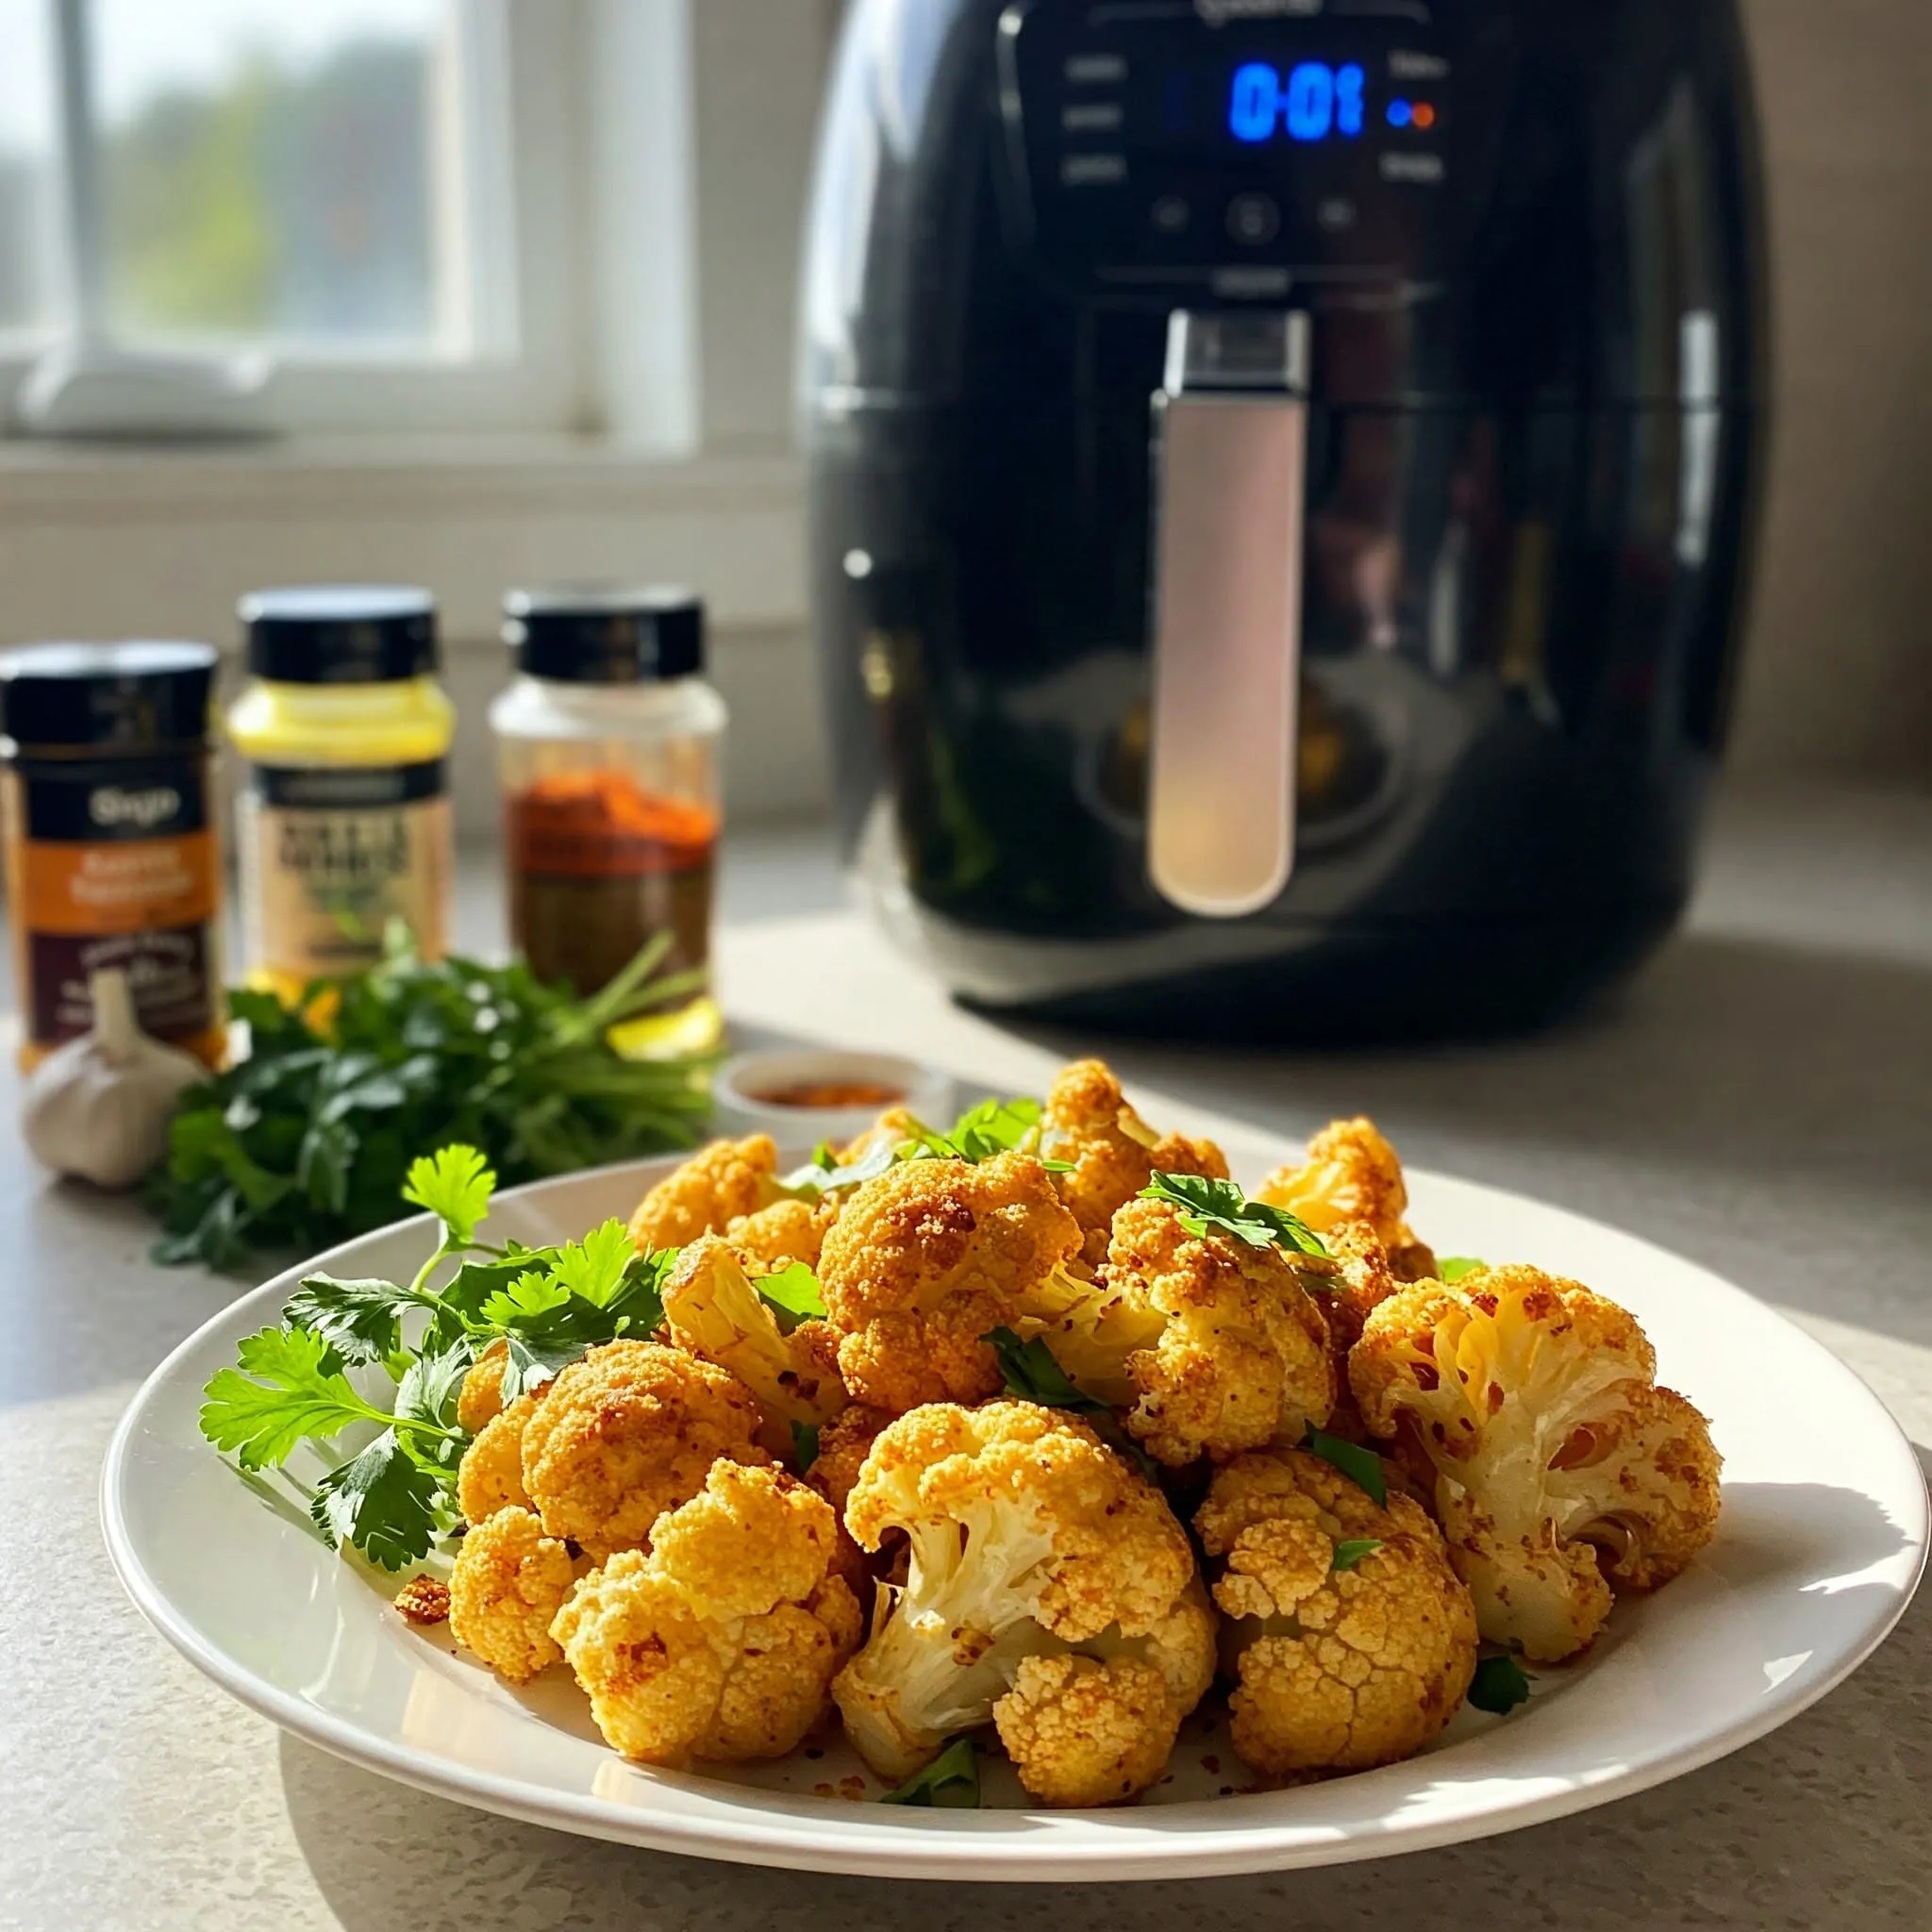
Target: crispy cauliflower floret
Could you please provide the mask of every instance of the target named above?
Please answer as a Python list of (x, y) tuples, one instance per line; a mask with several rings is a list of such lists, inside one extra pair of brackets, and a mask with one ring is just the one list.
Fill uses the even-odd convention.
[(646, 1193), (631, 1217), (630, 1233), (639, 1252), (649, 1254), (667, 1248), (679, 1248), (704, 1235), (722, 1233), (734, 1220), (753, 1215), (777, 1199), (775, 1144), (769, 1136), (758, 1135), (736, 1141), (722, 1139), (706, 1146)]
[(1333, 1406), (1335, 1378), (1328, 1356), (1326, 1321), (1286, 1256), (1276, 1247), (1257, 1248), (1213, 1228), (1194, 1236), (1182, 1224), (1187, 1210), (1167, 1200), (1138, 1198), (1124, 1206), (1114, 1220), (1104, 1290), (1041, 1326), (1062, 1367), (1082, 1388), (1128, 1408), (1125, 1426), (1159, 1462), (1178, 1468), (1208, 1453), (1219, 1456), (1301, 1439), (1307, 1424), (1325, 1424)]
[(1400, 1434), (1435, 1472), (1435, 1504), (1455, 1566), (1473, 1592), (1483, 1637), (1517, 1645), (1533, 1660), (1557, 1661), (1586, 1647), (1609, 1614), (1612, 1589), (1654, 1589), (1676, 1575), (1716, 1531), (1721, 1464), (1703, 1417), (1677, 1393), (1655, 1387), (1655, 1352), (1629, 1312), (1585, 1288), (1522, 1266), (1476, 1272), (1453, 1288), (1428, 1281), (1407, 1288), (1370, 1315), (1350, 1362), (1350, 1379), (1367, 1426), (1384, 1439)]
[(458, 1395), (458, 1426), (475, 1436), (503, 1410), (502, 1373), (508, 1358), (508, 1342), (501, 1339), (491, 1342), (467, 1372)]
[[(863, 1547), (875, 1550), (889, 1532), (902, 1531), (910, 1542), (905, 1587), (883, 1605), (869, 1642), (833, 1685), (850, 1740), (878, 1774), (900, 1779), (930, 1760), (951, 1736), (996, 1721), (1016, 1740), (1015, 1763), (1027, 1789), (1046, 1803), (1100, 1804), (1131, 1795), (1159, 1772), (1183, 1719), (1212, 1677), (1212, 1626), (1186, 1537), (1158, 1492), (1070, 1416), (1028, 1404), (999, 1401), (973, 1410), (938, 1404), (899, 1418), (875, 1441), (847, 1505), (847, 1525)], [(1024, 1661), (1078, 1655), (1108, 1668), (1102, 1672), (1021, 1675)]]
[(1078, 1252), (1080, 1234), (1037, 1158), (1004, 1153), (977, 1164), (953, 1159), (911, 1160), (856, 1189), (825, 1241), (818, 1274), (833, 1325), (841, 1331), (839, 1368), (854, 1400), (900, 1413), (928, 1402), (982, 1400), (1002, 1387), (996, 1357), (982, 1338), (1015, 1316), (1017, 1295)]
[(763, 1418), (750, 1391), (723, 1369), (684, 1352), (647, 1341), (618, 1340), (566, 1366), (543, 1392), (523, 1427), (522, 1466), (525, 1488), (548, 1534), (572, 1539), (597, 1559), (643, 1544), (657, 1517), (695, 1495), (718, 1458), (758, 1464), (769, 1459), (755, 1439)]
[(774, 1271), (796, 1260), (817, 1269), (826, 1233), (838, 1219), (844, 1198), (841, 1191), (824, 1193), (815, 1203), (797, 1198), (783, 1200), (729, 1223), (725, 1237), (747, 1263), (756, 1268)]
[(819, 1437), (818, 1455), (806, 1474), (807, 1480), (824, 1494), (842, 1519), (846, 1505), (872, 1447), (881, 1433), (896, 1419), (891, 1412), (855, 1403), (847, 1407)]
[(1126, 1101), (1119, 1080), (1103, 1061), (1091, 1058), (1070, 1064), (1057, 1076), (1048, 1093), (1041, 1124), (1041, 1152), (1045, 1158), (1072, 1162), (1072, 1171), (1056, 1176), (1059, 1193), (1082, 1229), (1084, 1257), (1095, 1268), (1106, 1259), (1112, 1219), (1121, 1207), (1145, 1188), (1154, 1173), (1179, 1173), (1228, 1179), (1226, 1158), (1213, 1142), (1157, 1134)]
[(1368, 1119), (1335, 1122), (1309, 1141), (1306, 1163), (1278, 1169), (1254, 1196), (1261, 1202), (1289, 1209), (1320, 1235), (1353, 1222), (1367, 1222), (1386, 1249), (1392, 1273), (1402, 1282), (1431, 1277), (1437, 1267), (1432, 1250), (1418, 1241), (1407, 1223), (1407, 1194), (1401, 1163), (1393, 1148)]
[[(1295, 1449), (1241, 1456), (1218, 1471), (1194, 1523), (1218, 1575), (1212, 1596), (1224, 1616), (1223, 1657), (1238, 1681), (1231, 1701), (1234, 1744), (1245, 1761), (1268, 1777), (1318, 1770), (1362, 1770), (1411, 1756), (1438, 1734), (1460, 1707), (1476, 1664), (1477, 1632), (1474, 1602), (1452, 1568), (1440, 1532), (1414, 1499), (1391, 1492), (1386, 1509), (1328, 1462)], [(1346, 1542), (1376, 1544), (1346, 1570), (1336, 1569), (1337, 1552)]]
[(501, 1410), (484, 1424), (465, 1452), (458, 1469), (458, 1500), (465, 1521), (476, 1525), (506, 1507), (530, 1507), (530, 1500), (523, 1478), (524, 1434), (539, 1402), (537, 1392), (524, 1394), (508, 1410)]
[(837, 1519), (823, 1498), (783, 1472), (720, 1461), (701, 1492), (655, 1523), (649, 1554), (622, 1552), (584, 1580), (555, 1618), (552, 1633), (591, 1701), (593, 1718), (610, 1745), (630, 1758), (675, 1766), (694, 1758), (737, 1761), (780, 1757), (795, 1748), (826, 1711), (829, 1682), (860, 1639), (859, 1608), (844, 1582), (830, 1573), (838, 1534)]
[(457, 1641), (512, 1683), (524, 1683), (561, 1658), (562, 1652), (550, 1635), (551, 1623), (570, 1593), (575, 1580), (572, 1558), (563, 1541), (545, 1535), (538, 1517), (524, 1507), (507, 1507), (472, 1525), (462, 1541), (449, 1583), (449, 1624)]
[(791, 1453), (793, 1424), (820, 1426), (831, 1422), (847, 1404), (837, 1368), (838, 1336), (822, 1321), (806, 1321), (786, 1334), (770, 1306), (761, 1298), (732, 1246), (717, 1237), (705, 1237), (684, 1249), (663, 1286), (664, 1306), (673, 1342), (729, 1372), (753, 1393), (764, 1417), (764, 1446), (782, 1456)]
[(1290, 1257), (1298, 1277), (1315, 1297), (1328, 1325), (1328, 1353), (1336, 1385), (1336, 1401), (1325, 1427), (1328, 1432), (1352, 1441), (1366, 1442), (1370, 1438), (1357, 1407), (1347, 1377), (1347, 1359), (1370, 1313), (1400, 1290), (1382, 1244), (1369, 1223), (1347, 1223), (1323, 1236), (1330, 1258), (1325, 1262), (1297, 1254)]

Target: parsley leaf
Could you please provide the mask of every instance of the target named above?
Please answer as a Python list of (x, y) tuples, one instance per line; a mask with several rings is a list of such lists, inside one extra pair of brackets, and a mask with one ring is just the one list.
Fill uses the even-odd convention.
[(970, 1736), (952, 1740), (931, 1762), (880, 1799), (883, 1804), (950, 1808), (978, 1808), (981, 1802), (975, 1745)]
[(1337, 1574), (1354, 1570), (1368, 1557), (1383, 1547), (1381, 1541), (1373, 1539), (1346, 1539), (1337, 1542), (1334, 1547), (1332, 1568)]
[(824, 1319), (827, 1313), (819, 1279), (808, 1264), (793, 1260), (783, 1269), (754, 1279), (754, 1285), (762, 1300), (773, 1308), (782, 1331), (789, 1333), (806, 1319)]
[(397, 1418), (421, 1421), (453, 1432), (452, 1449), (459, 1451), (467, 1440), (457, 1426), (456, 1411), (462, 1383), (475, 1357), (474, 1346), (466, 1340), (439, 1354), (417, 1354), (411, 1360), (397, 1388), (394, 1411)]
[(1446, 1285), (1454, 1285), (1471, 1274), (1487, 1269), (1488, 1263), (1478, 1258), (1461, 1257), (1443, 1257), (1438, 1264), (1438, 1279)]
[(199, 1421), (201, 1432), (220, 1449), (233, 1453), (246, 1471), (281, 1465), (306, 1438), (328, 1440), (355, 1422), (389, 1419), (358, 1396), (341, 1373), (339, 1359), (325, 1339), (299, 1328), (269, 1327), (241, 1341), (237, 1366), (220, 1371), (206, 1385)]
[(1076, 1412), (1095, 1411), (1108, 1413), (1107, 1405), (1085, 1393), (1067, 1376), (1043, 1336), (1023, 1341), (1014, 1330), (1001, 1325), (981, 1338), (994, 1349), (1008, 1395), (1046, 1407)]
[(444, 1224), (446, 1247), (453, 1252), (473, 1247), (476, 1226), (487, 1214), (497, 1178), (481, 1151), (459, 1142), (442, 1146), (435, 1155), (420, 1158), (411, 1164), (402, 1192), (404, 1199), (434, 1214)]
[(1179, 1217), (1182, 1227), (1198, 1238), (1206, 1235), (1211, 1227), (1257, 1248), (1277, 1245), (1290, 1253), (1326, 1257), (1328, 1251), (1320, 1238), (1291, 1211), (1249, 1199), (1236, 1183), (1190, 1174), (1156, 1174), (1141, 1192), (1142, 1197), (1168, 1201), (1187, 1210)]
[(1507, 1715), (1531, 1698), (1531, 1679), (1514, 1655), (1503, 1654), (1485, 1657), (1478, 1661), (1467, 1696), (1467, 1701), (1474, 1708), (1497, 1715)]
[(801, 1476), (807, 1474), (817, 1460), (820, 1453), (820, 1427), (817, 1424), (804, 1423), (794, 1420), (790, 1424), (793, 1446), (796, 1470)]
[(1381, 1457), (1371, 1450), (1327, 1434), (1309, 1424), (1301, 1446), (1307, 1452), (1328, 1462), (1362, 1489), (1379, 1507), (1387, 1507), (1386, 1472)]
[(855, 1188), (890, 1172), (901, 1158), (899, 1147), (889, 1141), (879, 1140), (858, 1160), (849, 1165), (839, 1165), (828, 1145), (823, 1143), (809, 1163), (778, 1180), (781, 1190), (797, 1197), (817, 1199), (825, 1193)]
[(387, 1429), (358, 1456), (326, 1474), (319, 1484), (311, 1510), (315, 1523), (336, 1548), (349, 1541), (381, 1568), (393, 1572), (426, 1555), (439, 1532), (448, 1485), (432, 1472), (420, 1467), (406, 1452), (394, 1429)]
[(419, 1304), (413, 1292), (385, 1280), (342, 1280), (323, 1274), (306, 1277), (283, 1307), (283, 1323), (320, 1337), (345, 1364), (371, 1364), (388, 1360), (401, 1346), (400, 1328), (402, 1312)]
[(610, 1305), (638, 1254), (625, 1224), (612, 1218), (576, 1242), (567, 1243), (558, 1251), (552, 1266), (552, 1278), (571, 1293), (599, 1308)]

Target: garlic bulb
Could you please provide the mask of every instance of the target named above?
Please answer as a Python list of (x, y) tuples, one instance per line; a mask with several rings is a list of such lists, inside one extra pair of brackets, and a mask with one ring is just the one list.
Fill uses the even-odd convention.
[(58, 1174), (81, 1177), (106, 1189), (127, 1189), (142, 1178), (164, 1155), (179, 1094), (209, 1076), (208, 1069), (192, 1057), (148, 1038), (140, 1028), (125, 974), (113, 968), (93, 974), (89, 984), (94, 1017), (92, 1033), (61, 1045), (29, 1075), (23, 1100), (23, 1131), (28, 1148), (42, 1164)]

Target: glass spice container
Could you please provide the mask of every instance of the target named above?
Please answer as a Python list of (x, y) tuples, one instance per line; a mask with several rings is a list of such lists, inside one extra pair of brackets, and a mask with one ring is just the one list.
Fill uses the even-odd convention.
[(59, 1044), (93, 1030), (92, 977), (110, 968), (124, 973), (142, 1030), (219, 1067), (226, 1046), (219, 929), (223, 884), (209, 737), (217, 652), (202, 642), (40, 643), (0, 654), (0, 800), (22, 1019), (21, 1064), (29, 1069)]
[[(565, 587), (514, 591), (505, 600), (505, 630), (519, 675), (491, 707), (505, 810), (511, 943), (541, 981), (565, 981), (585, 997), (607, 986), (647, 942), (670, 935), (660, 973), (708, 973), (717, 844), (720, 833), (719, 746), (727, 717), (723, 698), (704, 679), (704, 609), (698, 598), (679, 590)], [(722, 1034), (722, 1016), (708, 991), (619, 1028), (619, 1047), (635, 1052), (709, 1045)]]

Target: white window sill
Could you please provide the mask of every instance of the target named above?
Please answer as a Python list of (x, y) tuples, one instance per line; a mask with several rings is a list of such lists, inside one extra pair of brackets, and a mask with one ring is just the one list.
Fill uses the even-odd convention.
[(583, 437), (299, 438), (248, 444), (84, 445), (0, 441), (0, 579), (9, 586), (3, 641), (44, 635), (229, 635), (236, 597), (263, 583), (325, 579), (423, 581), (438, 592), (451, 642), (495, 638), (499, 594), (509, 583), (565, 576), (688, 581), (706, 594), (722, 626), (765, 628), (801, 625), (805, 611), (803, 465), (786, 450), (669, 458)]

